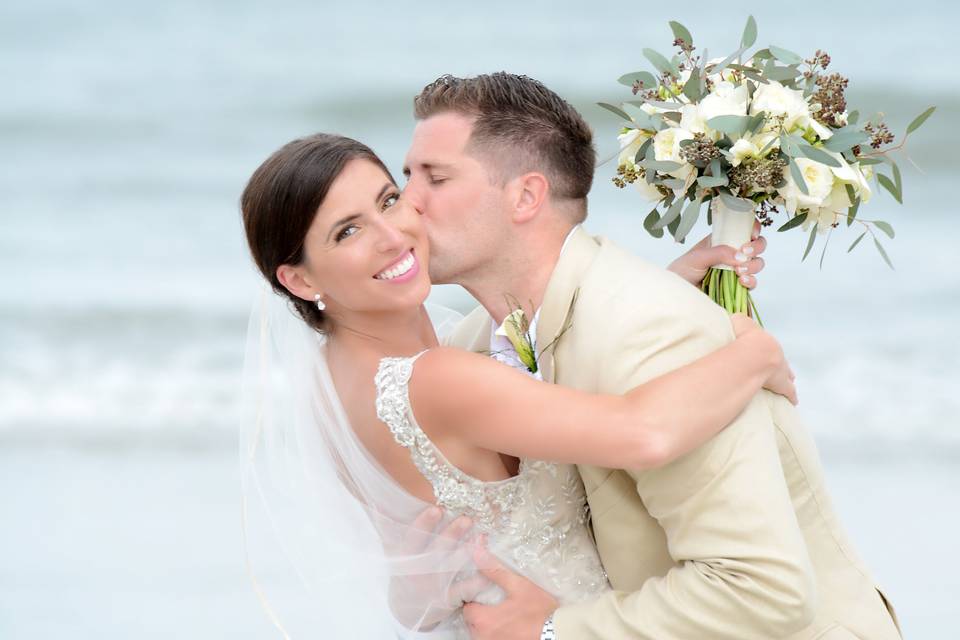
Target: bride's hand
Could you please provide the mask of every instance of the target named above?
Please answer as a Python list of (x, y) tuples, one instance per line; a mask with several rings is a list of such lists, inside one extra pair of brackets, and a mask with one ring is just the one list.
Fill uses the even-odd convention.
[(775, 363), (773, 372), (764, 384), (764, 388), (787, 398), (794, 405), (798, 405), (798, 396), (795, 381), (795, 376), (787, 361), (779, 342), (770, 334), (765, 331), (751, 318), (743, 314), (734, 314), (731, 319), (734, 330), (738, 339), (749, 336), (749, 339), (757, 340), (759, 347), (770, 351)]
[(766, 250), (766, 240), (760, 235), (760, 226), (758, 221), (754, 226), (752, 241), (744, 245), (739, 251), (724, 245), (714, 247), (710, 246), (710, 236), (705, 237), (688, 251), (670, 264), (667, 269), (677, 274), (695, 286), (699, 287), (708, 270), (714, 265), (723, 264), (733, 267), (740, 276), (740, 282), (750, 290), (757, 286), (757, 275), (764, 267), (764, 260), (758, 256)]

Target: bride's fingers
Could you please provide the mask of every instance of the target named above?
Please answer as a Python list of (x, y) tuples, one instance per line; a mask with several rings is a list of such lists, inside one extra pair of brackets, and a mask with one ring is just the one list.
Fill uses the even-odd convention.
[(442, 519), (443, 515), (443, 510), (435, 506), (423, 510), (414, 520), (405, 535), (402, 542), (402, 547), (406, 553), (416, 553), (422, 550), (429, 542), (436, 527)]

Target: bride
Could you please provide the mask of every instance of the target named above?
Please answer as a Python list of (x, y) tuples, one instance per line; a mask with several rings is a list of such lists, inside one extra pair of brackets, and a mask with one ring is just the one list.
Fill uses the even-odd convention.
[(501, 591), (477, 572), (476, 560), (491, 555), (567, 604), (609, 588), (590, 534), (584, 491), (573, 462), (616, 468), (647, 468), (662, 465), (697, 447), (734, 419), (762, 386), (796, 400), (792, 377), (778, 343), (748, 318), (734, 317), (736, 340), (712, 354), (619, 396), (594, 395), (539, 381), (489, 357), (441, 346), (424, 302), (430, 291), (430, 249), (418, 212), (407, 203), (381, 160), (366, 146), (348, 138), (321, 134), (290, 142), (267, 159), (253, 174), (241, 198), (243, 224), (253, 260), (269, 286), (253, 315), (248, 346), (248, 418), (243, 450), (245, 531), (251, 556), (279, 549), (305, 589), (277, 581), (277, 566), (252, 557), (257, 591), (274, 622), (288, 638), (294, 629), (325, 637), (467, 637), (460, 610), (463, 601), (495, 602)]

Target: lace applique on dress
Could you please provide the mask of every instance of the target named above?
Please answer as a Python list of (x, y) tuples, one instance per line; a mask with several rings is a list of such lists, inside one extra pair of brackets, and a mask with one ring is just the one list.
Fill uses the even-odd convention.
[(438, 505), (457, 515), (470, 516), (480, 531), (487, 534), (489, 547), (523, 574), (549, 590), (564, 604), (582, 600), (609, 587), (588, 527), (588, 508), (582, 482), (574, 466), (522, 459), (517, 476), (498, 481), (481, 481), (465, 473), (450, 463), (416, 423), (409, 403), (408, 384), (418, 355), (407, 358), (382, 358), (375, 378), (377, 415), (389, 428), (397, 442), (408, 449), (416, 467), (432, 486)]

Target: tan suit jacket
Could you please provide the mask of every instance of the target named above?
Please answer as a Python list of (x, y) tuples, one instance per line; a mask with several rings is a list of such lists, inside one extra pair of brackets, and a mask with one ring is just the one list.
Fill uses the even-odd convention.
[[(899, 640), (895, 619), (841, 527), (829, 499), (815, 445), (793, 406), (785, 399), (762, 390), (724, 431), (685, 457), (659, 469), (642, 471), (579, 466), (590, 504), (595, 540), (614, 591), (593, 600), (559, 609), (554, 616), (559, 640), (598, 638), (666, 640), (738, 640), (784, 638), (799, 640)], [(697, 359), (735, 338), (727, 314), (684, 280), (580, 229), (574, 232), (551, 277), (540, 312), (536, 345), (548, 345), (567, 326), (565, 333), (540, 357), (543, 379), (590, 392), (622, 393), (652, 378)], [(481, 307), (464, 319), (449, 343), (475, 351), (488, 350), (491, 320)], [(697, 389), (690, 389), (690, 402), (697, 402)]]

